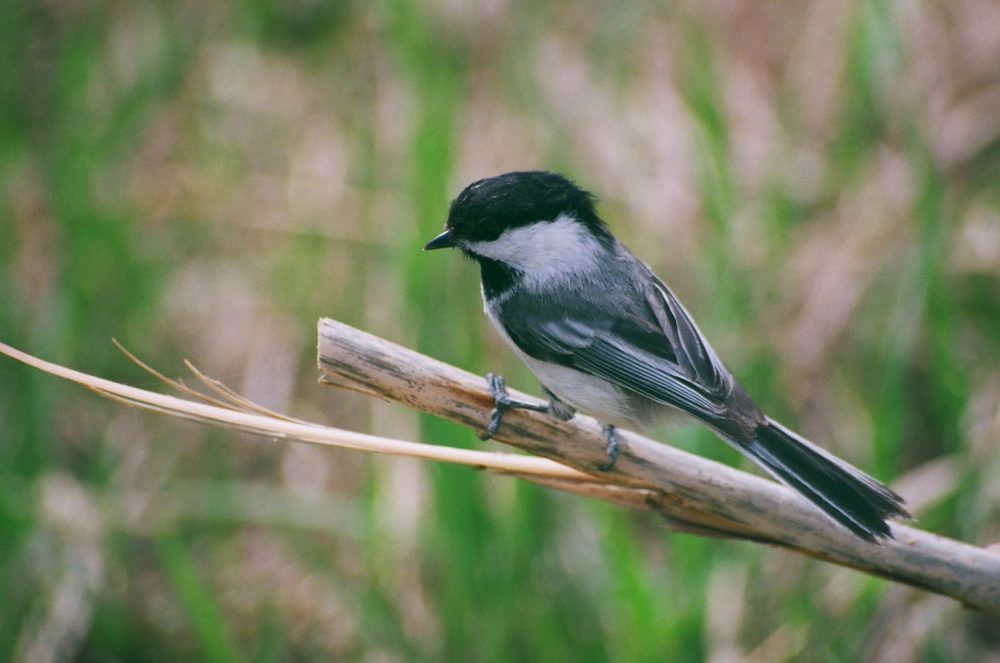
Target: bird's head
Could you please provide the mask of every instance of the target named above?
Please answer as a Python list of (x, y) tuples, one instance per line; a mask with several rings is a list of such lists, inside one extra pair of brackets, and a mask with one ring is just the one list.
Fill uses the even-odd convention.
[(451, 204), (445, 230), (425, 246), (427, 250), (455, 247), (474, 259), (499, 263), (530, 278), (576, 270), (590, 266), (614, 240), (595, 211), (593, 196), (562, 175), (539, 170), (508, 173), (474, 182), (464, 189)]

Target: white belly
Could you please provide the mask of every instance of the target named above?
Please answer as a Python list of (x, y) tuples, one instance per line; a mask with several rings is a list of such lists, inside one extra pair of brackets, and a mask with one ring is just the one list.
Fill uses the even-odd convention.
[(630, 399), (626, 392), (610, 382), (574, 369), (547, 362), (543, 362), (526, 356), (515, 348), (518, 355), (528, 366), (544, 386), (561, 400), (579, 410), (596, 418), (602, 422), (620, 426), (635, 427), (641, 424), (635, 409), (634, 398)]

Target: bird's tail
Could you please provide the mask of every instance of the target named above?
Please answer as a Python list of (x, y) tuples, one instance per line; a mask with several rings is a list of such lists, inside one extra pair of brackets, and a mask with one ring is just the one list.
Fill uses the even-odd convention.
[(874, 543), (879, 537), (892, 537), (891, 530), (885, 520), (894, 516), (910, 517), (903, 504), (902, 498), (880, 482), (809, 442), (768, 417), (767, 423), (757, 428), (756, 437), (751, 443), (740, 446), (752, 459), (784, 483), (800, 493), (834, 520), (861, 538)]

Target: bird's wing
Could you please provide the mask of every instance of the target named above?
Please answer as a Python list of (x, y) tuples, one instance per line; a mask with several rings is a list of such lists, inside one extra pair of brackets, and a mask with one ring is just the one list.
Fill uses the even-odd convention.
[(728, 394), (701, 382), (698, 374), (688, 363), (688, 355), (696, 350), (676, 343), (674, 338), (684, 338), (688, 330), (673, 330), (669, 336), (655, 324), (655, 319), (595, 318), (557, 316), (546, 313), (540, 313), (507, 326), (507, 333), (523, 352), (537, 359), (553, 362), (591, 374), (658, 402), (675, 407), (710, 422), (726, 418)]
[(665, 284), (655, 277), (647, 268), (648, 280), (644, 280), (645, 299), (649, 310), (673, 351), (678, 369), (702, 388), (720, 398), (726, 398), (732, 393), (735, 381), (686, 310)]

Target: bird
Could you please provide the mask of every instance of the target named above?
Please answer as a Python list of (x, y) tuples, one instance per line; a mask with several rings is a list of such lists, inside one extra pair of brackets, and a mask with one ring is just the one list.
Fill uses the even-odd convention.
[(567, 421), (579, 410), (602, 422), (608, 460), (599, 469), (612, 470), (619, 454), (618, 427), (645, 429), (676, 410), (700, 422), (784, 484), (801, 494), (834, 522), (868, 543), (892, 537), (889, 518), (910, 518), (902, 498), (885, 485), (767, 416), (729, 371), (670, 288), (616, 238), (597, 213), (595, 197), (562, 174), (544, 171), (515, 171), (479, 180), (468, 185), (450, 204), (444, 230), (425, 245), (425, 250), (455, 248), (479, 265), (484, 311), (500, 336), (537, 377), (549, 402), (542, 405), (511, 399), (502, 376), (486, 376), (495, 405), (483, 439), (498, 432), (504, 411), (516, 408), (537, 410)]

